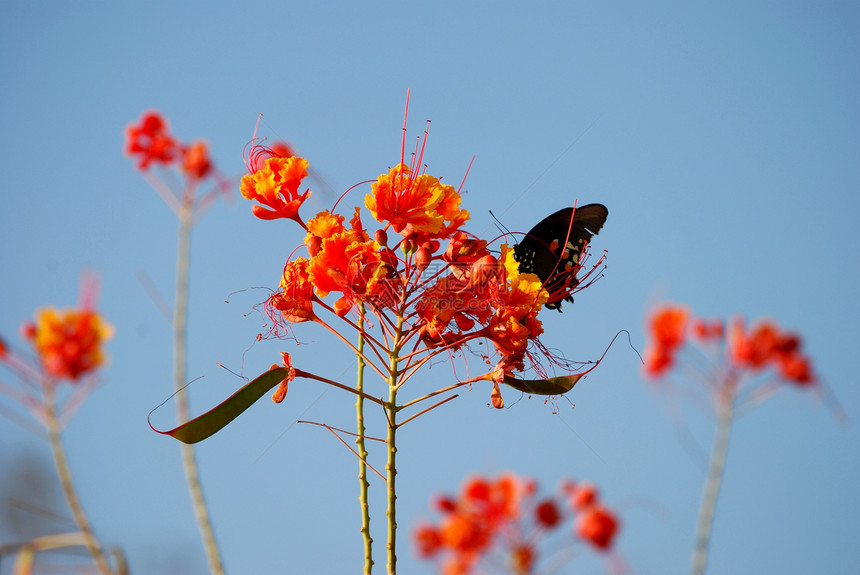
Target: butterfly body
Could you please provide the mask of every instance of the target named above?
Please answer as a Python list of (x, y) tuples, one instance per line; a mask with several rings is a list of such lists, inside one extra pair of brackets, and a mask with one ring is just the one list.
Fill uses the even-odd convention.
[(514, 248), (514, 257), (519, 264), (519, 272), (536, 274), (551, 297), (544, 307), (561, 310), (561, 301), (574, 301), (570, 296), (580, 281), (576, 277), (579, 266), (580, 257), (593, 236), (599, 233), (608, 216), (608, 209), (601, 204), (590, 204), (585, 206), (574, 208), (565, 208), (550, 215), (537, 224)]

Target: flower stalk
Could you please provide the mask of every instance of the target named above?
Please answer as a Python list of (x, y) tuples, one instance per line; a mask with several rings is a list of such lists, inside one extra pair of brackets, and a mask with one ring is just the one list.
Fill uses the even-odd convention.
[(709, 465), (708, 476), (705, 484), (696, 528), (694, 549), (692, 554), (691, 571), (692, 575), (704, 575), (707, 563), (709, 548), (717, 501), (724, 472), (733, 417), (734, 407), (734, 395), (729, 392), (719, 399), (717, 427)]
[(94, 534), (90, 523), (77, 495), (61, 438), (61, 426), (58, 419), (55, 382), (48, 380), (43, 383), (44, 392), (43, 401), (45, 421), (52, 453), (60, 482), (65, 498), (73, 516), (74, 521), (83, 537), (86, 546), (95, 563), (98, 570), (102, 575), (112, 575), (112, 571), (105, 555)]
[[(178, 214), (179, 226), (177, 248), (176, 289), (173, 322), (174, 364), (174, 381), (176, 392), (176, 404), (177, 422), (181, 425), (190, 419), (188, 394), (185, 388), (187, 365), (187, 327), (190, 259), (190, 238), (193, 220), (194, 187), (189, 185), (184, 194)], [(224, 575), (224, 570), (201, 484), (193, 445), (183, 443), (180, 447), (182, 463), (194, 513), (210, 572), (215, 575)]]
[[(190, 420), (188, 393), (185, 389), (187, 369), (187, 333), (191, 230), (220, 194), (228, 189), (229, 182), (215, 167), (210, 158), (206, 141), (198, 140), (188, 144), (179, 141), (171, 134), (167, 120), (157, 111), (144, 112), (139, 121), (127, 126), (125, 152), (136, 161), (137, 167), (177, 216), (178, 228), (175, 301), (172, 321), (173, 343), (173, 365), (177, 420), (180, 426)], [(181, 445), (181, 458), (195, 518), (199, 529), (210, 572), (216, 575), (223, 575), (224, 571), (209, 514), (202, 491), (194, 449), (189, 443)], [(154, 165), (174, 168), (182, 175), (184, 182), (181, 191), (173, 191), (177, 186), (169, 185), (148, 170)], [(211, 177), (219, 181), (215, 187), (200, 198), (196, 197), (199, 182)]]
[[(661, 379), (683, 361), (690, 367), (695, 378), (710, 398), (717, 417), (717, 426), (698, 517), (691, 561), (691, 574), (703, 575), (706, 568), (717, 502), (723, 478), (732, 424), (736, 409), (749, 408), (762, 402), (786, 385), (801, 389), (815, 389), (819, 385), (810, 359), (803, 350), (800, 335), (784, 330), (770, 320), (760, 321), (748, 328), (743, 317), (736, 317), (726, 323), (718, 319), (707, 319), (693, 316), (687, 306), (668, 304), (656, 308), (648, 320), (649, 342), (645, 352), (644, 373), (650, 379)], [(699, 351), (695, 357), (689, 358), (688, 351)], [(770, 372), (769, 378), (760, 375)]]
[(364, 387), (364, 371), (366, 364), (364, 357), (364, 322), (365, 307), (363, 303), (359, 307), (359, 317), (358, 321), (359, 335), (356, 354), (357, 358), (357, 380), (356, 389), (359, 393), (356, 396), (357, 435), (356, 444), (359, 456), (359, 500), (362, 522), (361, 530), (364, 548), (364, 575), (370, 575), (374, 562), (372, 558), (372, 544), (373, 540), (370, 531), (370, 517), (368, 497), (369, 484), (367, 480), (367, 454), (365, 439), (364, 406), (364, 399), (362, 395)]
[(397, 419), (397, 413), (399, 409), (397, 405), (399, 355), (403, 334), (403, 316), (402, 309), (398, 315), (390, 355), (388, 384), (389, 388), (389, 396), (385, 409), (387, 420), (388, 429), (386, 441), (387, 445), (386, 481), (387, 499), (387, 509), (386, 513), (388, 530), (387, 545), (387, 569), (388, 575), (396, 575), (396, 532), (397, 528), (396, 513), (396, 459), (397, 449), (396, 445)]

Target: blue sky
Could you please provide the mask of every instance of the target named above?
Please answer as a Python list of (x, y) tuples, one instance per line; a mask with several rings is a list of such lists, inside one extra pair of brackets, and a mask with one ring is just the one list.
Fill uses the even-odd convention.
[[(414, 8), (392, 3), (223, 4), (154, 2), (136, 6), (100, 3), (9, 4), (0, 9), (0, 126), (0, 169), (4, 182), (0, 229), (0, 333), (9, 340), (41, 304), (74, 305), (81, 268), (99, 270), (103, 285), (100, 308), (116, 329), (102, 386), (90, 397), (64, 435), (76, 480), (100, 538), (125, 548), (135, 573), (206, 572), (174, 442), (149, 431), (145, 414), (171, 394), (171, 331), (137, 278), (142, 271), (170, 302), (174, 275), (176, 219), (122, 154), (123, 128), (147, 109), (160, 109), (183, 141), (205, 138), (218, 165), (227, 175), (243, 173), (241, 153), (261, 112), (264, 135), (289, 139), (338, 193), (397, 162), (406, 89), (411, 89), (410, 134), (415, 136), (432, 119), (426, 157), (430, 172), (457, 185), (474, 155), (463, 198), (476, 234), (492, 230), (491, 209), (509, 229), (525, 231), (548, 213), (577, 202), (607, 204), (611, 215), (593, 247), (610, 252), (606, 276), (560, 314), (546, 314), (544, 343), (580, 360), (596, 360), (619, 330), (629, 330), (635, 347), (644, 348), (643, 318), (652, 303), (682, 300), (703, 316), (767, 316), (800, 333), (819, 371), (853, 421), (840, 427), (825, 402), (789, 389), (736, 421), (713, 536), (711, 573), (857, 573), (860, 569), (855, 537), (860, 530), (858, 435), (860, 322), (857, 260), (860, 170), (859, 9), (852, 3), (656, 3), (439, 3)], [(476, 388), (404, 429), (400, 439), (399, 514), (403, 537), (417, 520), (429, 516), (428, 500), (439, 491), (453, 492), (468, 474), (512, 471), (533, 476), (549, 490), (563, 476), (593, 480), (624, 520), (617, 547), (636, 574), (679, 573), (687, 569), (704, 470), (678, 437), (685, 429), (707, 450), (712, 440), (713, 421), (689, 408), (680, 428), (665, 399), (642, 382), (635, 351), (616, 343), (599, 369), (578, 385), (557, 415), (539, 399), (524, 399), (503, 412), (489, 409), (486, 389)], [(229, 573), (355, 573), (362, 563), (354, 459), (326, 431), (293, 423), (300, 418), (351, 427), (354, 398), (310, 383), (294, 385), (283, 405), (262, 401), (198, 450), (204, 483)], [(300, 332), (305, 345), (254, 341), (263, 326), (253, 308), (276, 283), (285, 258), (301, 238), (294, 225), (256, 221), (244, 200), (216, 206), (193, 231), (189, 377), (206, 376), (192, 386), (192, 406), (198, 412), (218, 402), (242, 382), (215, 364), (251, 375), (262, 372), (285, 350), (329, 377), (351, 379), (354, 358), (312, 327)], [(0, 467), (6, 477), (30, 460), (50, 466), (47, 444), (4, 419), (0, 423)], [(585, 552), (561, 572), (603, 572), (602, 561)], [(384, 540), (382, 485), (372, 484), (376, 541)], [(453, 380), (444, 363), (424, 374), (428, 391)], [(403, 544), (400, 551), (402, 572), (431, 573)], [(310, 209), (330, 207), (336, 195), (317, 185)], [(155, 415), (166, 426), (173, 418), (167, 408)], [(4, 522), (2, 542), (14, 538)]]

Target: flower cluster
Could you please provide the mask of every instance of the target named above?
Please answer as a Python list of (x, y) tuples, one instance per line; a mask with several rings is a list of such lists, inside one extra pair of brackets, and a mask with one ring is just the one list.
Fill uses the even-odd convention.
[(97, 282), (85, 275), (82, 284), (81, 300), (78, 306), (61, 310), (53, 307), (44, 307), (37, 310), (32, 321), (23, 322), (20, 330), (22, 338), (32, 344), (35, 354), (19, 352), (15, 347), (0, 339), (0, 363), (14, 373), (21, 388), (0, 385), (0, 391), (31, 413), (36, 420), (45, 425), (51, 420), (46, 414), (55, 408), (56, 392), (60, 383), (70, 384), (72, 391), (64, 406), (63, 416), (68, 418), (94, 388), (97, 381), (93, 374), (108, 362), (104, 344), (113, 336), (114, 330), (95, 309)]
[(441, 558), (441, 572), (445, 575), (465, 575), (475, 572), (482, 560), (492, 553), (501, 553), (510, 572), (520, 575), (535, 573), (539, 561), (538, 546), (543, 537), (560, 527), (568, 511), (573, 515), (573, 530), (578, 538), (603, 552), (610, 548), (618, 531), (619, 523), (616, 515), (599, 502), (595, 488), (589, 483), (576, 484), (569, 480), (563, 483), (560, 497), (537, 498), (537, 486), (533, 480), (520, 478), (508, 473), (495, 478), (473, 477), (465, 483), (458, 498), (443, 496), (436, 501), (436, 509), (444, 515), (438, 525), (427, 523), (419, 525), (413, 533), (414, 545), (419, 556), (426, 559)]
[(107, 359), (102, 346), (113, 335), (113, 328), (103, 320), (99, 314), (89, 308), (59, 310), (51, 306), (37, 311), (35, 322), (23, 324), (22, 333), (33, 344), (43, 368), (47, 374), (58, 379), (69, 379), (75, 381), (104, 364)]
[[(295, 250), (283, 268), (279, 289), (267, 300), (266, 309), (276, 332), (290, 324), (309, 321), (323, 323), (319, 312), (324, 309), (346, 319), (363, 307), (378, 316), (387, 341), (393, 340), (394, 326), (400, 325), (399, 345), (411, 340), (416, 345), (407, 365), (414, 366), (438, 353), (456, 350), (476, 339), (491, 340), (500, 359), (484, 379), (493, 379), (497, 395), (499, 383), (514, 371), (524, 371), (528, 349), (544, 331), (537, 314), (549, 296), (536, 274), (521, 274), (512, 249), (502, 244), (498, 257), (490, 252), (487, 242), (469, 234), (462, 229), (470, 214), (462, 208), (460, 192), (433, 175), (418, 172), (423, 163), (421, 153), (414, 154), (409, 165), (402, 161), (375, 179), (364, 199), (364, 206), (378, 225), (372, 230), (366, 226), (367, 215), (357, 206), (347, 216), (324, 210), (305, 222), (298, 212), (312, 191), (301, 188), (310, 168), (305, 158), (284, 155), (294, 153), (288, 148), (253, 144), (245, 155), (249, 174), (242, 178), (241, 191), (244, 198), (257, 202), (252, 211), (259, 219), (292, 219), (306, 231), (300, 257)], [(323, 300), (331, 293), (337, 297), (331, 304)], [(378, 348), (381, 343), (370, 338), (367, 343)], [(501, 407), (501, 397), (492, 404)], [(377, 349), (382, 355), (391, 349)]]
[(733, 318), (725, 327), (722, 321), (691, 317), (689, 310), (685, 306), (667, 305), (656, 310), (649, 319), (648, 329), (650, 337), (645, 359), (645, 374), (652, 378), (664, 376), (675, 364), (678, 352), (684, 344), (692, 340), (704, 347), (719, 347), (723, 349), (724, 360), (731, 370), (755, 373), (767, 368), (773, 368), (781, 379), (799, 386), (813, 385), (816, 381), (810, 361), (802, 351), (800, 337), (796, 334), (782, 330), (772, 321), (759, 321), (748, 329), (743, 318)]
[(577, 513), (574, 526), (577, 536), (583, 540), (587, 541), (600, 550), (607, 550), (611, 547), (619, 527), (619, 521), (616, 515), (608, 508), (601, 503), (595, 486), (587, 482), (574, 483), (566, 482), (563, 486), (563, 491), (568, 495), (571, 508)]
[(138, 168), (147, 171), (152, 164), (171, 165), (176, 163), (182, 172), (191, 180), (199, 181), (211, 174), (213, 169), (206, 141), (198, 140), (190, 144), (183, 144), (170, 133), (168, 123), (159, 112), (151, 111), (143, 114), (138, 123), (129, 125), (126, 129), (126, 154), (136, 158)]

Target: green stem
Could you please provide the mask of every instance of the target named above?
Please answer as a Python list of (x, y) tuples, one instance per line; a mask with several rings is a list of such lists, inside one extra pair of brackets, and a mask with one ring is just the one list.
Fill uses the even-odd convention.
[(706, 481), (701, 503), (695, 537), (695, 544), (692, 558), (691, 573), (695, 575), (703, 575), (707, 564), (709, 546), (716, 506), (724, 471), (733, 417), (734, 404), (734, 393), (728, 392), (719, 398), (717, 428)]
[(387, 506), (388, 530), (387, 555), (387, 565), (388, 575), (396, 575), (396, 487), (395, 483), (396, 471), (396, 433), (397, 427), (395, 419), (397, 413), (395, 408), (397, 391), (396, 386), (390, 384), (389, 405), (385, 408), (388, 419), (388, 431), (387, 436), (388, 454), (386, 468)]
[(399, 387), (398, 383), (399, 351), (402, 344), (403, 324), (403, 316), (400, 312), (394, 335), (393, 345), (389, 354), (389, 398), (385, 406), (388, 428), (386, 443), (388, 447), (386, 470), (387, 507), (388, 528), (387, 557), (387, 569), (388, 575), (396, 575), (396, 479), (396, 431), (398, 426), (396, 420), (398, 409), (396, 402), (397, 391)]
[[(187, 335), (188, 283), (190, 263), (190, 236), (192, 224), (193, 189), (189, 188), (185, 192), (179, 214), (179, 226), (177, 252), (177, 267), (175, 305), (173, 321), (174, 351), (174, 379), (176, 394), (177, 421), (180, 425), (190, 420), (188, 396), (185, 389), (187, 357)], [(182, 443), (181, 448), (181, 458), (194, 513), (207, 559), (210, 572), (216, 575), (223, 575), (224, 572), (217, 544), (200, 482), (194, 448), (192, 445)]]
[(63, 492), (76, 524), (84, 539), (86, 546), (100, 573), (104, 575), (111, 575), (112, 572), (106, 557), (95, 536), (75, 490), (70, 470), (61, 439), (61, 432), (56, 411), (56, 396), (55, 383), (51, 381), (44, 381), (44, 408), (49, 439), (54, 460)]
[(364, 370), (366, 363), (364, 359), (364, 319), (365, 309), (364, 305), (360, 303), (358, 324), (359, 332), (359, 337), (356, 354), (358, 363), (357, 383), (356, 389), (359, 393), (356, 400), (357, 428), (357, 437), (356, 442), (359, 455), (359, 477), (360, 491), (359, 498), (362, 520), (361, 532), (363, 537), (365, 562), (364, 567), (364, 575), (370, 575), (374, 563), (372, 557), (372, 544), (373, 540), (370, 533), (370, 519), (368, 499), (368, 491), (369, 485), (366, 474), (367, 470), (367, 453), (365, 445), (365, 428), (363, 410), (364, 403), (363, 390), (363, 382)]

